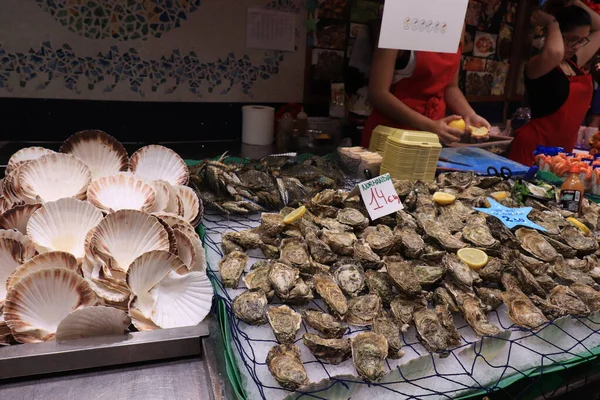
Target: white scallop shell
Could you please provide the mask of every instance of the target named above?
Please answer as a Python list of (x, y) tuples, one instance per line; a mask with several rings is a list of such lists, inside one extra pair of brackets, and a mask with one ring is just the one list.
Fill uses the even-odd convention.
[(151, 289), (157, 285), (160, 281), (166, 277), (169, 272), (178, 270), (185, 267), (181, 259), (166, 251), (156, 250), (141, 255), (132, 263), (127, 274), (127, 284), (134, 296), (141, 297), (147, 296)]
[(74, 272), (61, 268), (51, 268), (42, 270), (29, 275), (16, 284), (8, 293), (4, 309), (4, 313), (7, 324), (10, 328), (16, 340), (23, 343), (33, 343), (54, 339), (56, 330), (60, 322), (70, 313), (80, 308), (97, 305), (99, 300), (86, 281)]
[(22, 262), (22, 247), (20, 243), (14, 239), (2, 238), (0, 241), (0, 309), (1, 309), (7, 295), (7, 281), (10, 275)]
[(97, 179), (106, 176), (114, 175), (122, 171), (127, 171), (129, 164), (127, 152), (121, 143), (109, 134), (99, 130), (84, 130), (76, 133), (67, 139), (60, 148), (61, 152), (68, 153), (82, 160), (90, 169), (92, 175), (92, 179)]
[(182, 215), (184, 219), (193, 225), (197, 225), (202, 217), (201, 212), (201, 202), (198, 196), (194, 190), (187, 186), (179, 185), (175, 187), (177, 195), (180, 199), (182, 204)]
[(86, 192), (91, 180), (91, 172), (85, 163), (77, 158), (67, 154), (56, 153), (41, 157), (35, 160), (29, 162), (21, 169), (20, 176), (21, 189), (24, 195), (31, 199), (37, 199), (41, 202), (45, 202), (57, 200), (61, 198), (72, 197), (85, 200)]
[(125, 312), (110, 307), (96, 306), (79, 309), (71, 313), (59, 323), (56, 333), (56, 341), (63, 341), (91, 337), (117, 335), (122, 335), (127, 332), (127, 328), (131, 323), (131, 319)]
[(153, 215), (156, 219), (163, 227), (166, 231), (168, 235), (169, 241), (169, 252), (175, 255), (178, 255), (177, 241), (176, 240), (173, 229), (168, 225), (165, 221), (158, 217)]
[(172, 227), (174, 230), (177, 229), (185, 233), (188, 237), (192, 238), (194, 237), (200, 239), (199, 235), (192, 225), (184, 221), (183, 222), (179, 222), (175, 223)]
[(38, 146), (33, 146), (20, 149), (11, 156), (7, 164), (5, 172), (7, 174), (11, 171), (18, 166), (23, 164), (28, 161), (34, 160), (43, 156), (56, 153), (55, 151)]
[(195, 266), (196, 260), (196, 250), (192, 241), (185, 233), (179, 230), (174, 230), (174, 235), (176, 240), (177, 246), (177, 252), (178, 256), (185, 265), (186, 268), (179, 272), (186, 272), (190, 270)]
[(72, 198), (64, 198), (59, 200), (46, 203), (32, 215), (27, 226), (27, 233), (34, 243), (39, 253), (51, 251), (64, 251), (70, 253), (80, 260), (85, 256), (85, 242), (86, 234), (102, 220), (102, 213), (89, 203)]
[(130, 293), (126, 290), (115, 289), (105, 284), (103, 280), (100, 279), (100, 271), (102, 271), (102, 266), (100, 261), (92, 262), (85, 257), (83, 261), (82, 266), (82, 271), (85, 279), (88, 283), (93, 291), (100, 297), (110, 302), (119, 303), (126, 301), (130, 297)]
[(129, 306), (129, 315), (131, 316), (133, 324), (138, 331), (147, 331), (160, 329), (152, 320), (144, 316), (142, 312), (138, 309), (137, 298)]
[(87, 197), (89, 202), (103, 211), (108, 213), (124, 209), (129, 209), (150, 212), (154, 207), (156, 200), (156, 192), (152, 186), (144, 181), (133, 176), (129, 176), (121, 174), (108, 176), (92, 181), (87, 190)]
[(19, 266), (11, 273), (6, 281), (6, 288), (9, 290), (25, 277), (32, 273), (45, 269), (52, 268), (64, 268), (72, 271), (78, 273), (78, 261), (72, 254), (64, 252), (57, 251), (53, 252), (48, 252), (36, 256)]
[(154, 250), (169, 250), (169, 240), (167, 232), (153, 216), (136, 210), (121, 210), (110, 214), (101, 221), (96, 228), (92, 240), (94, 250), (102, 260), (109, 264), (111, 269), (121, 271), (126, 273), (130, 265), (136, 258), (145, 253)]
[(151, 212), (163, 212), (169, 203), (170, 195), (173, 191), (172, 186), (166, 182), (161, 180), (156, 180), (151, 183), (155, 191), (156, 197), (155, 204)]
[(0, 215), (0, 229), (16, 229), (23, 234), (27, 234), (27, 226), (31, 216), (43, 205), (39, 204), (26, 204), (24, 205), (16, 206), (8, 210)]
[(33, 203), (37, 202), (35, 198), (28, 197), (22, 190), (22, 183), (21, 174), (24, 168), (25, 163), (22, 163), (9, 172), (5, 177), (2, 182), (3, 187), (2, 188), (4, 196), (14, 204), (18, 204), (22, 202)]
[(211, 282), (205, 273), (201, 272), (191, 272), (184, 275), (180, 275), (175, 272), (171, 272), (163, 280), (150, 291), (150, 295), (156, 300), (152, 310), (151, 319), (156, 325), (164, 329), (196, 325), (200, 323), (209, 313), (212, 305), (213, 289)]
[(148, 181), (161, 180), (168, 181), (172, 186), (187, 184), (189, 177), (189, 171), (183, 159), (174, 151), (166, 147), (158, 145), (149, 145), (139, 149), (130, 157), (130, 170), (136, 175)]
[(22, 256), (23, 260), (28, 260), (35, 256), (37, 253), (35, 246), (31, 239), (26, 235), (22, 234), (19, 230), (12, 228), (14, 229), (0, 229), (0, 238), (6, 238), (13, 239), (17, 241), (21, 244), (23, 252)]
[(153, 215), (160, 218), (164, 221), (170, 226), (172, 227), (177, 224), (184, 223), (188, 223), (184, 218), (178, 215), (173, 213), (161, 212), (156, 212), (158, 213), (153, 213)]

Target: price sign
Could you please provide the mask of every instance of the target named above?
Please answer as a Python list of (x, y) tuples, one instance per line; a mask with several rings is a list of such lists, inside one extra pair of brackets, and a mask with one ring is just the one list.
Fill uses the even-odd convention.
[(490, 198), (488, 198), (491, 208), (473, 208), (476, 210), (486, 214), (491, 215), (497, 218), (506, 226), (511, 229), (517, 226), (522, 226), (532, 228), (541, 231), (546, 231), (546, 229), (536, 224), (527, 218), (532, 209), (531, 207), (517, 208), (510, 208), (502, 205)]
[(358, 185), (360, 190), (361, 196), (372, 221), (382, 217), (403, 209), (401, 201), (393, 185), (391, 178), (389, 174), (385, 174), (376, 178), (363, 182)]

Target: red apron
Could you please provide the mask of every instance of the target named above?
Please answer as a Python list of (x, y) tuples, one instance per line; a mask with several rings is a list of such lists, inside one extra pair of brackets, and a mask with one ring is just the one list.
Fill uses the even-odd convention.
[[(433, 120), (439, 120), (446, 116), (445, 90), (452, 82), (459, 68), (462, 51), (461, 47), (456, 54), (425, 52), (416, 52), (416, 64), (412, 76), (401, 80), (391, 86), (390, 90), (392, 94), (413, 110)], [(379, 125), (405, 129), (414, 129), (414, 127), (406, 126), (382, 115), (377, 109), (373, 109), (364, 128), (361, 143), (362, 147), (368, 147), (373, 129)]]
[[(570, 89), (568, 98), (559, 110), (552, 114), (544, 117), (533, 119), (517, 131), (517, 135), (513, 141), (509, 153), (509, 158), (527, 166), (533, 165), (534, 161), (533, 152), (538, 145), (563, 147), (566, 152), (572, 152), (577, 140), (579, 128), (590, 106), (593, 94), (593, 83), (591, 75), (568, 76), (570, 83)], [(581, 71), (575, 64), (570, 63), (573, 68)]]

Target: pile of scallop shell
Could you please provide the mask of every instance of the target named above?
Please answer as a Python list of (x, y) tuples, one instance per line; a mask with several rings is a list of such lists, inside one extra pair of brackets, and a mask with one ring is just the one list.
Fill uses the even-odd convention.
[(11, 157), (0, 186), (0, 344), (27, 343), (125, 333), (132, 327), (140, 331), (196, 325), (204, 319), (211, 307), (213, 290), (206, 273), (206, 262), (201, 240), (195, 229), (202, 216), (202, 204), (194, 190), (186, 186), (189, 176), (187, 166), (178, 154), (163, 146), (153, 145), (142, 147), (129, 158), (125, 148), (113, 137), (101, 131), (82, 131), (67, 139), (58, 152), (40, 147), (23, 148)]
[[(338, 364), (351, 357), (358, 374), (367, 381), (378, 381), (384, 376), (384, 359), (403, 357), (402, 333), (413, 326), (420, 342), (428, 351), (445, 355), (463, 342), (452, 315), (460, 315), (478, 337), (501, 334), (501, 328), (488, 320), (487, 313), (505, 303), (509, 318), (519, 327), (536, 329), (553, 319), (567, 315), (585, 315), (600, 311), (599, 206), (586, 200), (580, 217), (551, 204), (544, 204), (529, 198), (525, 204), (533, 207), (530, 219), (547, 229), (545, 233), (523, 228), (512, 231), (495, 218), (476, 211), (473, 207), (487, 207), (487, 197), (495, 197), (506, 207), (520, 207), (511, 196), (511, 183), (494, 177), (478, 177), (471, 173), (448, 173), (440, 175), (436, 183), (394, 181), (394, 185), (404, 204), (404, 210), (371, 222), (360, 198), (344, 191), (326, 190), (310, 199), (302, 217), (290, 223), (283, 222), (292, 210), (288, 208), (278, 213), (262, 213), (260, 226), (249, 230), (224, 233), (222, 239), (223, 258), (218, 267), (225, 287), (246, 289), (233, 300), (232, 308), (237, 318), (251, 325), (269, 324), (279, 344), (272, 348), (266, 360), (269, 370), (281, 386), (294, 390), (310, 384), (296, 342), (301, 341), (317, 359), (325, 363)], [(456, 253), (467, 247), (483, 250), (489, 257), (488, 264), (479, 269), (467, 266)], [(247, 269), (247, 250), (260, 249), (266, 258)], [(449, 204), (436, 204), (433, 194), (439, 191), (455, 195), (455, 200)], [(347, 337), (348, 325), (366, 330), (351, 338)], [(295, 337), (303, 323), (311, 329), (300, 339)], [(321, 309), (297, 307), (309, 304), (314, 298)]]

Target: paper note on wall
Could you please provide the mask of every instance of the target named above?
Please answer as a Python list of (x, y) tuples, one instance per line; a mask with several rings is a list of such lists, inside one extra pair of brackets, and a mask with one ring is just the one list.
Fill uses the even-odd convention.
[(247, 14), (247, 48), (253, 48), (286, 51), (294, 51), (295, 47), (295, 28), (296, 16), (294, 13), (282, 12), (260, 8), (249, 8)]
[(379, 48), (411, 50), (450, 53), (456, 53), (460, 42), (467, 8), (468, 0), (386, 0), (379, 42)]

